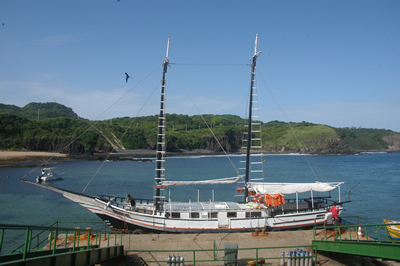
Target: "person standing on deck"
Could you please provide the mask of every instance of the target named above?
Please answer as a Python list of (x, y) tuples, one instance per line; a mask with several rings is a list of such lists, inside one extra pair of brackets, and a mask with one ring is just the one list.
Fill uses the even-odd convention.
[(336, 205), (335, 203), (334, 206), (331, 207), (330, 212), (332, 213), (333, 223), (335, 223), (338, 218), (339, 210), (339, 209)]
[(135, 207), (136, 203), (133, 197), (129, 194), (127, 196), (127, 202), (131, 204), (132, 209), (135, 210)]

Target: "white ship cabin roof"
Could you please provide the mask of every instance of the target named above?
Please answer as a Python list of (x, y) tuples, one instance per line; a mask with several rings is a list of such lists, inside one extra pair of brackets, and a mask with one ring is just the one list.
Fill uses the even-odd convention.
[(328, 192), (338, 187), (345, 182), (333, 182), (323, 183), (319, 182), (311, 183), (263, 183), (251, 182), (248, 183), (249, 189), (254, 191), (259, 194), (279, 194), (277, 193), (286, 194), (290, 194), (307, 192), (311, 191), (320, 192)]
[(236, 183), (239, 179), (243, 177), (244, 176), (239, 176), (235, 177), (231, 177), (218, 179), (209, 180), (191, 181), (164, 181), (159, 184), (167, 187), (170, 186), (174, 186), (193, 185), (200, 185), (219, 184), (229, 184)]

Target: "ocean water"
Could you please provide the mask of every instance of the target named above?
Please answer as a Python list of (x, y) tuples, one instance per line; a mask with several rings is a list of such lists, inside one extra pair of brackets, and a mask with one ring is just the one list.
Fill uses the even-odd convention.
[[(400, 200), (400, 153), (373, 153), (369, 155), (316, 155), (312, 156), (296, 155), (264, 155), (267, 161), (264, 162), (265, 180), (269, 182), (315, 182), (316, 178), (309, 166), (309, 161), (315, 161), (319, 169), (314, 171), (323, 172), (324, 179), (318, 177), (318, 181), (342, 181), (346, 183), (341, 186), (342, 201), (348, 200), (348, 191), (353, 188), (350, 196), (351, 202), (344, 205), (346, 211), (341, 215), (352, 216), (361, 216), (375, 223), (382, 223), (382, 219), (387, 218), (400, 221), (400, 210), (397, 205)], [(56, 221), (75, 221), (79, 222), (94, 221), (101, 221), (96, 215), (65, 198), (60, 194), (20, 181), (22, 177), (35, 168), (0, 168), (0, 223), (5, 224), (48, 225)], [(55, 167), (54, 172), (65, 172), (63, 180), (48, 182), (49, 185), (87, 194), (97, 194), (125, 196), (129, 193), (136, 198), (152, 198), (153, 192), (152, 188), (155, 171), (155, 163), (126, 161), (106, 162), (95, 177), (94, 175), (103, 162), (93, 161), (68, 161), (64, 162), (53, 162), (48, 166)], [(236, 176), (236, 171), (229, 161), (225, 156), (195, 156), (191, 157), (171, 157), (166, 160), (166, 175), (168, 180), (203, 180)], [(214, 196), (214, 201), (233, 200), (236, 188), (236, 183), (231, 185), (208, 185), (200, 187), (200, 201), (208, 201)], [(199, 187), (183, 186), (170, 189), (171, 201), (197, 201)], [(25, 179), (34, 181), (41, 169), (37, 169)], [(239, 156), (232, 156), (231, 159), (235, 166), (239, 168)], [(332, 197), (337, 198), (336, 192)]]

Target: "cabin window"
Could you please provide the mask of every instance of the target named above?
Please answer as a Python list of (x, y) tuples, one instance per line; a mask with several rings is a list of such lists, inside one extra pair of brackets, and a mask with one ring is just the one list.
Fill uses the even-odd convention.
[(236, 218), (237, 217), (237, 213), (235, 212), (227, 212), (227, 217), (230, 218)]
[(216, 212), (210, 212), (212, 213), (208, 213), (208, 218), (218, 218), (218, 213)]
[(172, 212), (172, 218), (180, 218), (181, 217), (179, 212)]
[(261, 212), (247, 212), (246, 214), (246, 218), (261, 217)]
[(191, 212), (193, 213), (190, 213), (190, 218), (199, 218), (199, 213), (195, 212)]

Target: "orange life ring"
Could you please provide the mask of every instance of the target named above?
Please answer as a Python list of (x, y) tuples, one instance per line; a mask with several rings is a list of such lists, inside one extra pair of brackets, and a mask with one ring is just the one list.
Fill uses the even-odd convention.
[(260, 202), (261, 200), (261, 195), (260, 194), (256, 194), (253, 199), (254, 199), (255, 202)]
[(238, 187), (237, 190), (239, 193), (243, 193), (244, 192), (244, 188), (242, 187)]

